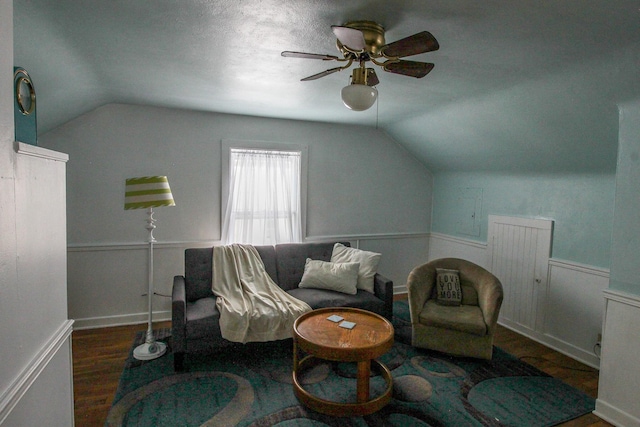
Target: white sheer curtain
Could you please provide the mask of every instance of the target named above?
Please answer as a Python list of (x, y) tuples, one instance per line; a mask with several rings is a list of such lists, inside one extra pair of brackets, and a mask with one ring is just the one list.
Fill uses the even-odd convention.
[(269, 245), (301, 241), (301, 198), (300, 194), (301, 152), (246, 149), (231, 149), (229, 163), (229, 194), (223, 224), (222, 236), (224, 244), (239, 243), (258, 245)]

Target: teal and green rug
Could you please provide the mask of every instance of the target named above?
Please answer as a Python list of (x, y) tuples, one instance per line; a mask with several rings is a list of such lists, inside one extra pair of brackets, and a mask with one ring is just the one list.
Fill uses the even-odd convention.
[[(394, 399), (382, 410), (369, 416), (353, 418), (328, 417), (302, 407), (294, 395), (291, 383), (292, 351), (291, 341), (239, 345), (209, 356), (187, 357), (185, 361), (186, 372), (175, 374), (171, 352), (154, 361), (140, 362), (129, 356), (107, 421), (106, 426), (253, 426), (305, 427), (426, 426), (551, 426), (591, 412), (594, 408), (594, 399), (497, 348), (491, 362), (456, 358), (411, 347), (407, 304), (398, 301), (394, 305), (394, 325), (396, 329), (396, 342), (392, 350), (381, 359), (392, 372), (394, 380)], [(345, 363), (325, 363), (309, 371), (304, 380), (305, 388), (324, 399), (346, 402), (355, 402), (355, 366)], [(384, 390), (384, 380), (378, 376), (371, 378), (372, 396)], [(159, 338), (171, 345), (170, 330), (160, 330)]]

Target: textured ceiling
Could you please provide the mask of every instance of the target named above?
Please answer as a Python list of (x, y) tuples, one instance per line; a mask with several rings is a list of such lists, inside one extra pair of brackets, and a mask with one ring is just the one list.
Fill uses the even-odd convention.
[[(208, 0), (112, 0), (14, 0), (14, 64), (25, 67), (33, 77), (38, 94), (38, 128), (41, 134), (101, 105), (114, 102), (142, 104), (271, 117), (379, 126), (433, 170), (456, 169), (576, 171), (610, 170), (615, 167), (617, 140), (617, 104), (640, 96), (637, 72), (640, 61), (640, 2), (628, 0), (536, 0), (482, 1), (472, 0), (398, 1), (258, 0), (218, 1)], [(378, 71), (379, 102), (370, 110), (358, 113), (347, 110), (340, 102), (340, 89), (349, 82), (349, 72), (343, 71), (312, 82), (299, 82), (302, 78), (336, 66), (333, 62), (280, 57), (281, 50), (338, 54), (330, 25), (363, 19), (376, 21), (385, 27), (387, 43), (427, 29), (439, 40), (441, 50), (408, 58), (435, 63), (434, 71), (421, 80)]]

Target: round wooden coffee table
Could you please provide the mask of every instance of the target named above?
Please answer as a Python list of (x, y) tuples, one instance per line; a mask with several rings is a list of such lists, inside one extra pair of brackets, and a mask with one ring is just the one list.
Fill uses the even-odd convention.
[[(394, 341), (394, 328), (388, 320), (378, 314), (355, 308), (324, 308), (305, 313), (296, 320), (293, 327), (293, 385), (296, 396), (304, 405), (318, 412), (336, 416), (359, 416), (373, 413), (385, 406), (391, 398), (393, 380), (389, 370), (382, 362), (374, 360), (391, 349)], [(345, 403), (326, 400), (313, 395), (301, 386), (298, 376), (306, 369), (322, 361), (357, 362), (357, 385), (356, 402)], [(369, 391), (371, 367), (372, 362), (376, 365), (386, 383), (386, 388), (382, 395), (370, 398)], [(356, 324), (351, 330), (340, 326), (341, 322), (333, 322), (327, 318), (334, 315)], [(300, 351), (308, 354), (300, 359)]]

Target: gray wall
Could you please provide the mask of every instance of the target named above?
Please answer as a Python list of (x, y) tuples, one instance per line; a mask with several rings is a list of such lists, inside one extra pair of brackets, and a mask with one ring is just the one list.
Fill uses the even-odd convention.
[(340, 235), (412, 232), (424, 233), (429, 230), (431, 205), (431, 177), (427, 170), (383, 133), (371, 128), (204, 113), (148, 107), (114, 104), (99, 108), (40, 137), (40, 145), (69, 153), (68, 180), (69, 245), (139, 242), (147, 236), (139, 221), (143, 216), (134, 211), (123, 211), (124, 183), (127, 177), (151, 175), (167, 175), (176, 201), (177, 207), (157, 209), (158, 227), (156, 235), (164, 241), (210, 241), (220, 239), (220, 197), (221, 141), (228, 139), (309, 144), (309, 176), (307, 233), (309, 237)]
[[(146, 286), (145, 211), (124, 211), (124, 184), (127, 177), (167, 174), (177, 206), (156, 209), (157, 228), (154, 234), (157, 240), (155, 262), (156, 287), (161, 293), (170, 294), (172, 276), (183, 272), (182, 252), (186, 246), (218, 244), (220, 239), (221, 141), (227, 139), (308, 144), (307, 240), (347, 239), (364, 249), (383, 252), (380, 271), (402, 287), (412, 267), (427, 259), (433, 179), (426, 169), (384, 133), (369, 127), (353, 126), (258, 118), (119, 104), (109, 104), (82, 116), (40, 137), (40, 145), (69, 153), (68, 174), (69, 308), (70, 318), (85, 319), (76, 325), (113, 324), (144, 320), (145, 299), (140, 297)], [(156, 309), (167, 315), (169, 308), (167, 300), (159, 299)]]

